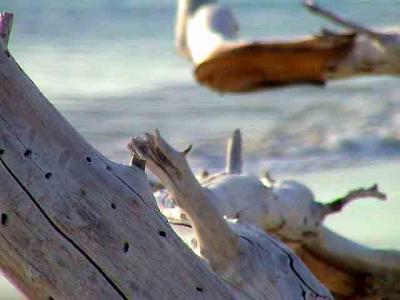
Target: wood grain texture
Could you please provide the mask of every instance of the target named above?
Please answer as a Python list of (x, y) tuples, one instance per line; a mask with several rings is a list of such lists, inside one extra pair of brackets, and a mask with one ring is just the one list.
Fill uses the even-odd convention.
[(156, 206), (149, 183), (141, 169), (113, 163), (88, 144), (47, 100), (5, 49), (4, 44), (0, 44), (0, 207), (1, 219), (0, 268), (29, 299), (234, 299), (231, 290), (200, 260), (187, 248), (175, 234)]
[(193, 228), (195, 241), (189, 244), (208, 262), (210, 266), (237, 294), (238, 298), (286, 300), (293, 299), (333, 299), (329, 292), (314, 276), (296, 255), (294, 252), (277, 239), (270, 236), (258, 227), (248, 224), (227, 222), (216, 206), (217, 201), (207, 189), (202, 187), (194, 176), (186, 160), (186, 153), (175, 151), (161, 136), (157, 130), (154, 134), (146, 134), (145, 138), (137, 137), (132, 140), (128, 147), (136, 154), (146, 159), (148, 167), (161, 181), (166, 187), (177, 205), (184, 210)]
[(320, 37), (290, 42), (276, 42), (236, 43), (223, 45), (210, 55), (207, 60), (195, 67), (194, 75), (198, 82), (220, 92), (247, 92), (267, 88), (291, 84), (308, 83), (320, 85), (324, 84), (325, 79), (324, 75), (327, 69), (334, 65), (352, 49), (353, 38), (346, 35), (341, 38), (331, 40)]
[[(242, 174), (230, 174), (226, 172), (209, 175), (201, 180), (201, 184), (212, 206), (223, 216), (229, 220), (235, 220), (240, 224), (248, 224), (253, 225), (278, 238), (293, 249), (317, 278), (339, 299), (398, 299), (400, 294), (400, 252), (395, 250), (373, 249), (346, 238), (328, 229), (324, 224), (324, 219), (330, 214), (341, 210), (353, 200), (368, 197), (373, 197), (383, 201), (386, 197), (376, 185), (366, 189), (356, 189), (331, 202), (323, 203), (316, 202), (312, 191), (299, 182), (289, 180), (282, 182), (276, 181), (271, 178), (259, 178)], [(197, 233), (189, 227), (192, 223), (185, 211), (184, 207), (179, 207), (179, 201), (174, 208), (172, 200), (159, 190), (155, 195), (163, 213), (169, 219), (178, 235), (190, 246), (198, 252)], [(174, 193), (168, 195), (174, 199)], [(233, 138), (238, 135), (235, 131)], [(242, 152), (238, 147), (237, 151)]]

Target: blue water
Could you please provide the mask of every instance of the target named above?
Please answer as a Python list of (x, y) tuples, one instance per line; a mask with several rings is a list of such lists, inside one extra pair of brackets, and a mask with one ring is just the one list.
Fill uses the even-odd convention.
[[(102, 1), (0, 0), (0, 9), (14, 12), (15, 19), (10, 49), (16, 59), (43, 92), (86, 138), (100, 150), (117, 161), (125, 161), (129, 158), (125, 146), (129, 137), (159, 127), (163, 134), (179, 148), (189, 143), (195, 144), (191, 159), (196, 169), (203, 167), (217, 169), (223, 166), (223, 146), (231, 131), (238, 127), (243, 131), (245, 143), (247, 170), (257, 173), (268, 167), (278, 171), (299, 171), (343, 165), (352, 165), (378, 159), (388, 160), (400, 157), (400, 78), (370, 77), (329, 83), (325, 88), (304, 86), (272, 90), (256, 94), (221, 96), (197, 85), (192, 79), (192, 66), (175, 54), (173, 38), (175, 1), (138, 0)], [(333, 26), (306, 11), (297, 0), (226, 0), (222, 3), (233, 6), (241, 25), (241, 36), (247, 38), (261, 38), (292, 37), (316, 33), (324, 26)], [(364, 1), (324, 1), (319, 3), (362, 23), (377, 27), (398, 25), (400, 13), (400, 0)]]

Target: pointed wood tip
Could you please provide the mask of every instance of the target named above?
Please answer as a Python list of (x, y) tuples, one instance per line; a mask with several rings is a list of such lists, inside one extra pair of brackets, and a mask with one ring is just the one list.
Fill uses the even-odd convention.
[(230, 174), (240, 174), (242, 171), (242, 140), (241, 133), (240, 129), (236, 129), (233, 133), (231, 138), (228, 143), (227, 147), (226, 164), (226, 172)]
[(5, 46), (5, 48), (7, 48), (10, 35), (12, 27), (13, 19), (13, 14), (9, 12), (2, 12), (4, 13), (0, 13), (0, 36)]

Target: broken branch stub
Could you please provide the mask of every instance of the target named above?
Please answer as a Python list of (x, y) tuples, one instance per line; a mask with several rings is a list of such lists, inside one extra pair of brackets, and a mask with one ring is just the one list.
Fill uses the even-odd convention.
[(8, 12), (5, 12), (0, 14), (0, 36), (5, 48), (7, 49), (8, 44), (11, 31), (13, 22), (13, 14)]
[(226, 172), (230, 174), (235, 174), (233, 173), (240, 174), (242, 171), (242, 139), (240, 129), (236, 129), (233, 134), (230, 140), (228, 141), (226, 159)]
[(370, 198), (374, 198), (380, 200), (386, 200), (386, 195), (380, 191), (377, 184), (376, 184), (369, 188), (362, 188), (350, 191), (343, 197), (341, 197), (329, 203), (323, 204), (325, 210), (323, 213), (325, 216), (330, 214), (339, 212), (347, 205), (351, 202), (358, 199)]

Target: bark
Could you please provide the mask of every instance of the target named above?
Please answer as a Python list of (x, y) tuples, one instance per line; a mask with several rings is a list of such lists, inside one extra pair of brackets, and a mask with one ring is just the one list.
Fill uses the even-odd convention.
[[(323, 204), (315, 201), (313, 193), (303, 184), (293, 181), (277, 182), (269, 177), (260, 179), (255, 177), (224, 172), (214, 175), (210, 175), (200, 183), (206, 192), (213, 207), (218, 210), (220, 216), (224, 216), (228, 219), (235, 219), (238, 223), (255, 225), (266, 232), (275, 236), (291, 247), (320, 281), (327, 286), (334, 295), (340, 299), (355, 299), (369, 297), (376, 297), (370, 299), (397, 299), (400, 295), (400, 251), (372, 249), (345, 238), (323, 226), (324, 219), (331, 214), (339, 212), (347, 205), (354, 200), (373, 197), (383, 201), (387, 197), (379, 190), (377, 185), (367, 188), (356, 189), (333, 201)], [(179, 202), (174, 206), (175, 195), (172, 188), (166, 185), (170, 193), (166, 195), (162, 190), (155, 194), (162, 211), (172, 224), (175, 230), (187, 244), (193, 247), (197, 245), (197, 237), (195, 232), (190, 232), (191, 221), (184, 208), (179, 206)], [(234, 132), (233, 140), (238, 139), (238, 132)], [(241, 153), (234, 156), (241, 157)], [(239, 161), (235, 162), (240, 165)]]
[[(157, 208), (150, 186), (142, 169), (135, 166), (126, 166), (113, 163), (88, 144), (48, 101), (23, 71), (6, 49), (8, 38), (3, 35), (0, 48), (0, 269), (29, 299), (234, 299), (234, 294), (216, 275), (181, 242)], [(0, 20), (0, 29), (2, 34), (9, 32), (10, 15), (2, 14)]]

